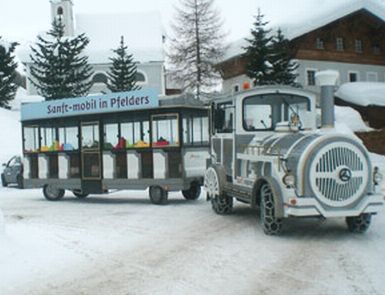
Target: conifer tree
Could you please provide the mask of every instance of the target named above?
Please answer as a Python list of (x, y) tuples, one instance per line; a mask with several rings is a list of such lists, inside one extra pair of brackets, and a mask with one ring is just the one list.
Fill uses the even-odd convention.
[(112, 50), (116, 55), (116, 57), (110, 58), (112, 65), (109, 72), (107, 73), (109, 80), (107, 84), (108, 89), (113, 92), (121, 92), (140, 89), (136, 82), (137, 67), (133, 59), (133, 55), (127, 53), (127, 47), (124, 42), (124, 36), (121, 37), (120, 46), (116, 49)]
[(290, 45), (289, 40), (285, 38), (280, 29), (278, 29), (277, 33), (272, 40), (272, 53), (271, 57), (272, 71), (272, 78), (276, 84), (288, 85), (296, 87), (299, 87), (299, 84), (295, 82), (297, 75), (295, 72), (299, 65), (293, 61), (294, 56), (294, 52)]
[(254, 26), (251, 31), (251, 38), (245, 40), (250, 44), (244, 48), (247, 51), (243, 54), (247, 61), (246, 70), (247, 76), (255, 80), (257, 85), (263, 85), (274, 84), (274, 81), (272, 79), (272, 65), (270, 61), (271, 60), (272, 48), (271, 43), (272, 37), (268, 35), (270, 34), (271, 30), (267, 30), (265, 26), (269, 23), (263, 20), (264, 16), (258, 8), (258, 14), (255, 18)]
[(223, 44), (225, 35), (222, 31), (222, 21), (217, 10), (213, 9), (214, 0), (180, 0), (180, 7), (176, 9), (176, 20), (172, 27), (174, 32), (174, 36), (170, 41), (168, 56), (171, 66), (170, 71), (171, 77), (180, 84), (185, 92), (191, 92), (199, 99), (201, 95), (209, 93), (221, 80), (220, 74), (215, 69), (215, 65), (224, 54), (225, 48)]
[(14, 60), (13, 52), (18, 44), (15, 42), (9, 44), (9, 43), (2, 41), (0, 35), (0, 107), (7, 108), (9, 101), (13, 100), (15, 96), (17, 88), (17, 85), (15, 84), (17, 63)]
[(37, 89), (38, 93), (48, 100), (54, 99), (75, 97), (82, 96), (87, 94), (92, 85), (91, 77), (93, 73), (91, 66), (88, 63), (88, 57), (83, 55), (83, 52), (90, 40), (83, 34), (73, 37), (64, 36), (64, 27), (60, 17), (55, 19), (52, 25), (52, 29), (48, 33), (46, 38), (39, 36), (35, 47), (31, 47), (32, 51), (31, 57), (32, 63), (30, 70), (31, 77), (30, 81)]

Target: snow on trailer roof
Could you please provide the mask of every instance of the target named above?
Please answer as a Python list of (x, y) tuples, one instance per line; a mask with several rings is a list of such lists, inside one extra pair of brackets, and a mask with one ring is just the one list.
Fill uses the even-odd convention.
[(367, 106), (372, 105), (385, 107), (385, 83), (379, 82), (352, 82), (350, 83), (346, 83), (340, 86), (339, 90), (334, 94), (339, 98), (350, 103), (361, 106)]
[(146, 109), (169, 108), (174, 107), (195, 108), (205, 108), (204, 103), (192, 99), (192, 98), (183, 96), (172, 98), (160, 98), (156, 90), (149, 88), (150, 89), (139, 90), (127, 92), (113, 93), (102, 95), (94, 95), (85, 97), (51, 100), (38, 103), (30, 103), (21, 105), (21, 121), (29, 121), (43, 119), (48, 119), (79, 116), (98, 114), (116, 113), (120, 112)]
[[(306, 11), (306, 13), (298, 12), (297, 15), (288, 15), (288, 17), (281, 15), (279, 19), (271, 22), (268, 25), (268, 29), (272, 29), (272, 35), (279, 27), (288, 40), (292, 40), (296, 38), (328, 24), (350, 14), (360, 10), (365, 10), (381, 19), (385, 21), (385, 9), (383, 3), (382, 5), (376, 0), (364, 0), (344, 1), (338, 0), (333, 4), (323, 5), (317, 2), (316, 6), (310, 11)], [(245, 52), (244, 48), (249, 44), (245, 39), (251, 36), (247, 36), (230, 44), (223, 60), (224, 61), (240, 55)], [(269, 21), (269, 16), (265, 14), (265, 20)], [(278, 4), (276, 10), (283, 9)]]

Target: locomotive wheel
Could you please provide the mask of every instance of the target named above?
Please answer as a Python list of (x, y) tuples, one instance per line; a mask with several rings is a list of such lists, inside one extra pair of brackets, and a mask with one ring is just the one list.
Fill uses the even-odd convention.
[(182, 190), (182, 194), (186, 200), (195, 200), (199, 198), (201, 193), (201, 187), (198, 183), (194, 182), (193, 182), (188, 190)]
[(18, 175), (17, 178), (17, 185), (19, 189), (23, 189), (24, 188), (23, 177), (22, 175)]
[(207, 194), (207, 199), (211, 201), (213, 211), (218, 214), (223, 215), (231, 213), (233, 204), (233, 199), (225, 194), (223, 189), (225, 182), (225, 175), (224, 170), (217, 166), (212, 166), (207, 169), (205, 176), (205, 186)]
[(78, 199), (82, 199), (86, 198), (89, 194), (88, 193), (84, 193), (80, 190), (73, 190), (72, 192)]
[(211, 202), (212, 208), (214, 212), (220, 215), (226, 215), (231, 213), (232, 212), (233, 202), (233, 198), (229, 196), (224, 193), (220, 194), (222, 195), (217, 195), (213, 198), (211, 198)]
[(371, 219), (372, 215), (368, 213), (364, 213), (360, 215), (353, 217), (346, 217), (346, 221), (349, 231), (353, 233), (363, 233), (367, 231), (371, 223)]
[(161, 187), (159, 186), (151, 186), (149, 190), (150, 199), (152, 203), (158, 205), (162, 205), (166, 203), (168, 198), (168, 192)]
[(265, 234), (270, 235), (280, 235), (282, 228), (282, 219), (275, 217), (275, 205), (273, 192), (269, 184), (266, 183), (261, 186), (260, 191), (260, 199), (261, 197), (260, 206), (260, 220)]
[(65, 191), (64, 189), (60, 189), (54, 186), (47, 184), (43, 186), (43, 193), (45, 198), (50, 201), (57, 201), (64, 197)]
[(2, 185), (3, 187), (7, 187), (8, 185), (8, 183), (6, 182), (4, 174), (1, 174), (1, 179)]

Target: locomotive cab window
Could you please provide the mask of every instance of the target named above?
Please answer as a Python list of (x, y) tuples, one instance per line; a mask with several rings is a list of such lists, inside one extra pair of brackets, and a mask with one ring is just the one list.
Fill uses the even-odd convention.
[(221, 133), (230, 133), (233, 131), (234, 127), (234, 107), (231, 102), (227, 102), (223, 103), (217, 104), (214, 115), (215, 123), (215, 128), (216, 132)]
[(281, 126), (285, 125), (298, 128), (299, 129), (306, 127), (305, 124), (309, 115), (310, 109), (310, 102), (308, 98), (302, 96), (285, 94), (274, 93), (272, 94), (259, 95), (245, 98), (243, 102), (243, 126), (246, 131), (255, 131), (274, 130), (278, 125)]

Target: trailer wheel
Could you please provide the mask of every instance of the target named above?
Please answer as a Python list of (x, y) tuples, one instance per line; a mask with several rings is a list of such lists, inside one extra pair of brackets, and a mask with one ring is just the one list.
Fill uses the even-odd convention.
[(4, 174), (1, 174), (1, 179), (2, 185), (3, 187), (7, 187), (8, 185), (8, 183), (6, 182)]
[(162, 205), (166, 203), (168, 198), (168, 192), (161, 187), (159, 186), (151, 186), (149, 190), (150, 199), (152, 203), (158, 205)]
[(260, 220), (265, 234), (270, 235), (279, 235), (282, 230), (282, 219), (275, 217), (275, 205), (273, 191), (268, 183), (264, 183), (260, 189)]
[(48, 184), (45, 184), (43, 188), (43, 193), (45, 198), (50, 201), (57, 201), (64, 197), (65, 191), (65, 190), (56, 187)]
[(72, 192), (75, 196), (76, 197), (79, 199), (83, 199), (87, 197), (90, 194), (86, 193), (85, 193), (80, 190), (73, 190)]
[(193, 182), (188, 190), (182, 190), (182, 193), (185, 199), (188, 200), (195, 200), (199, 198), (201, 193), (201, 187), (198, 183), (194, 182)]
[(24, 187), (23, 176), (19, 174), (17, 177), (17, 184), (19, 189), (23, 189)]
[(363, 214), (353, 217), (346, 217), (346, 221), (348, 228), (349, 231), (353, 233), (363, 233), (367, 231), (371, 223), (371, 219), (372, 215), (368, 213), (363, 213)]

